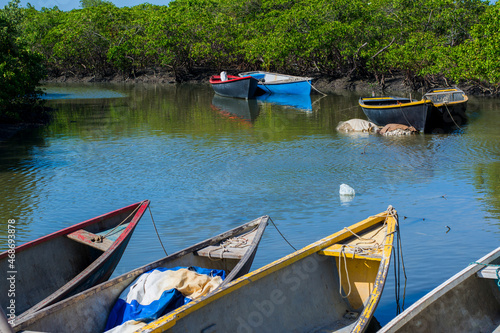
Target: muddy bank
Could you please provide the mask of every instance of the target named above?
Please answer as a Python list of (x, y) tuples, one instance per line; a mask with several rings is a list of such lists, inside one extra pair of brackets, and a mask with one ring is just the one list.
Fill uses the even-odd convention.
[[(420, 86), (411, 88), (406, 82), (404, 75), (396, 73), (390, 76), (386, 76), (382, 87), (375, 79), (355, 79), (346, 77), (340, 78), (334, 78), (324, 75), (312, 75), (313, 79), (313, 87), (324, 93), (339, 93), (347, 91), (353, 91), (370, 95), (372, 94), (379, 95), (391, 93), (403, 93), (416, 92), (423, 93), (431, 88), (440, 87), (444, 87), (448, 85), (445, 80), (440, 80), (443, 82), (435, 82), (432, 87), (425, 88)], [(104, 77), (64, 75), (50, 77), (43, 83), (79, 83), (98, 82), (127, 83), (134, 84), (138, 83), (161, 84), (191, 83), (200, 84), (208, 84), (210, 76), (216, 74), (213, 70), (199, 69), (189, 73), (178, 73), (175, 75), (169, 71), (151, 70), (138, 72), (135, 75), (125, 76), (121, 74), (115, 74)], [(485, 95), (484, 90), (480, 87), (469, 84), (461, 84), (456, 85), (468, 95)], [(235, 70), (227, 70), (228, 74), (236, 75), (241, 71)]]
[[(116, 74), (104, 77), (64, 75), (49, 78), (45, 83), (54, 83), (101, 82), (124, 83), (143, 83), (166, 84), (185, 83), (208, 84), (211, 75), (218, 74), (211, 70), (200, 69), (189, 73), (183, 73), (175, 75), (171, 72), (154, 70), (144, 71), (128, 76), (124, 76), (120, 74)], [(313, 75), (313, 86), (320, 91), (326, 93), (330, 93), (342, 91), (354, 91), (379, 94), (385, 92), (404, 92), (412, 90), (404, 84), (404, 78), (401, 74), (386, 78), (384, 87), (382, 87), (375, 81), (345, 78), (341, 78), (335, 79), (328, 76), (320, 75)], [(227, 70), (228, 74), (235, 75), (240, 71), (236, 70)]]
[[(375, 79), (358, 79), (345, 77), (341, 78), (333, 78), (326, 75), (310, 74), (296, 74), (294, 75), (309, 76), (313, 77), (313, 87), (324, 93), (340, 93), (343, 91), (353, 91), (368, 94), (372, 94), (378, 95), (390, 93), (408, 93), (413, 91), (424, 92), (431, 88), (448, 86), (447, 80), (442, 79), (435, 82), (432, 87), (422, 87), (417, 84), (412, 87), (408, 85), (403, 74), (399, 73), (395, 73), (391, 75), (387, 75), (384, 80), (384, 84), (380, 85)], [(50, 77), (45, 81), (46, 83), (61, 82), (65, 82), (69, 83), (74, 82), (98, 82), (129, 83), (133, 84), (138, 83), (165, 84), (187, 83), (208, 84), (211, 75), (217, 74), (214, 70), (202, 68), (198, 68), (190, 72), (174, 73), (167, 71), (155, 69), (145, 70), (126, 76), (122, 74), (114, 74), (102, 77), (90, 76), (76, 76), (72, 74), (55, 76)], [(484, 88), (468, 84), (460, 84), (456, 85), (468, 95), (484, 95)], [(236, 75), (242, 70), (233, 69), (235, 70), (227, 70), (227, 74)]]

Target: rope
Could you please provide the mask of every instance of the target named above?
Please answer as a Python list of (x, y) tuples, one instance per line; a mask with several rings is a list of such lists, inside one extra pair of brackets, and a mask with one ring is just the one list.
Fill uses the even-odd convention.
[(444, 106), (445, 106), (447, 111), (450, 116), (450, 117), (455, 125), (456, 125), (458, 129), (462, 130), (462, 129), (455, 121), (449, 109), (448, 108), (447, 104), (445, 101)]
[[(347, 266), (347, 258), (344, 250), (346, 246), (347, 245), (342, 245), (340, 254), (339, 259), (339, 294), (340, 294), (342, 298), (348, 298), (351, 292), (351, 287)], [(345, 267), (347, 283), (349, 287), (349, 292), (344, 296), (342, 292), (342, 267), (341, 263), (342, 255), (344, 258), (344, 267)]]
[[(393, 257), (395, 262), (394, 266), (395, 284), (395, 290), (396, 306), (397, 314), (401, 313), (404, 309), (404, 305), (406, 293), (407, 278), (403, 255), (402, 242), (400, 234), (399, 221), (398, 215), (394, 208), (390, 205), (387, 210), (388, 216), (392, 216), (396, 221), (396, 244), (395, 251), (393, 251)], [(401, 286), (400, 287), (401, 275), (401, 268), (405, 279), (403, 294), (402, 304), (400, 304)]]
[(328, 95), (320, 91), (312, 85), (310, 81), (305, 81), (308, 82), (312, 89), (313, 89), (324, 96), (326, 96)]
[[(384, 222), (384, 226), (378, 230), (369, 238), (364, 238), (358, 235), (347, 227), (344, 227), (344, 230), (348, 231), (357, 238), (360, 242), (353, 245), (343, 244), (340, 251), (339, 260), (339, 293), (343, 298), (347, 298), (350, 294), (352, 289), (351, 284), (348, 273), (347, 264), (346, 248), (351, 248), (353, 256), (358, 255), (368, 254), (381, 249), (385, 243), (386, 238), (396, 232), (396, 230), (385, 235), (381, 243), (378, 243), (374, 237), (380, 232), (384, 229), (384, 227), (387, 223), (387, 218), (390, 216), (396, 216), (397, 220), (397, 214), (395, 210), (392, 206), (389, 206), (387, 210), (387, 214), (386, 218)], [(344, 258), (344, 268), (346, 272), (346, 276), (348, 288), (349, 292), (344, 296), (342, 292), (342, 258)], [(374, 244), (371, 246), (366, 246), (367, 242), (369, 244)]]
[(161, 245), (166, 256), (168, 256), (167, 251), (166, 251), (164, 246), (162, 242), (159, 234), (155, 223), (154, 220), (151, 210), (150, 206), (148, 206), (148, 207), (153, 224), (154, 227), (158, 238)]
[(265, 88), (266, 88), (269, 93), (272, 94), (272, 93), (265, 83), (264, 79), (261, 79), (257, 81), (264, 87)]
[(403, 115), (409, 126), (413, 126), (414, 127), (411, 123), (406, 116), (406, 113), (405, 115), (402, 105), (401, 107), (401, 103), (398, 103), (400, 109)]
[(491, 264), (487, 264), (479, 262), (472, 262), (468, 265), (470, 265), (474, 264), (481, 265), (488, 267), (497, 267), (496, 271), (497, 279), (497, 286), (499, 289), (500, 291), (500, 265)]
[(104, 235), (100, 235), (91, 240), (93, 241), (96, 242), (102, 242), (104, 238), (105, 238), (110, 235), (120, 226), (128, 220), (132, 215), (136, 213), (139, 208), (144, 201), (142, 201), (142, 202), (138, 204), (136, 208), (123, 220), (117, 225), (112, 229), (109, 231)]
[(294, 248), (292, 244), (291, 246), (291, 244), (284, 236), (280, 231), (272, 219), (273, 218), (269, 218), (269, 219), (272, 223), (278, 232), (281, 236), (290, 246), (294, 251), (297, 251), (295, 247)]
[[(248, 240), (242, 236), (237, 236), (239, 237), (230, 238), (223, 242), (217, 247), (209, 251), (208, 256), (209, 259), (214, 260), (219, 260), (223, 259), (223, 253), (231, 251), (228, 249), (231, 248), (243, 248), (248, 246), (251, 244), (248, 244)], [(219, 258), (213, 258), (211, 253), (222, 249), (221, 253)], [(250, 231), (248, 232), (252, 232), (255, 228)]]

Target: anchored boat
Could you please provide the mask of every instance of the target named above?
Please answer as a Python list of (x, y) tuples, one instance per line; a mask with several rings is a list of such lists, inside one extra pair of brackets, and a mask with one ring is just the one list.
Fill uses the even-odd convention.
[(311, 92), (311, 84), (312, 78), (281, 74), (262, 71), (253, 71), (241, 73), (238, 76), (243, 77), (251, 76), (258, 80), (258, 86), (264, 93), (277, 94), (309, 95)]
[(363, 332), (367, 327), (379, 301), (387, 276), (397, 225), (397, 214), (391, 207), (385, 212), (368, 218), (248, 274), (224, 286), (216, 293), (199, 299), (174, 311), (142, 328), (141, 332), (340, 332)]
[(498, 271), (500, 267), (500, 247), (475, 262), (471, 264), (461, 271), (437, 287), (412, 305), (382, 328), (379, 332), (482, 332), (498, 332), (500, 328), (500, 291), (498, 285)]
[[(107, 280), (111, 275), (118, 263), (131, 237), (134, 230), (149, 204), (149, 199), (77, 224), (24, 244), (0, 254), (0, 270), (6, 274), (13, 276), (13, 281), (4, 278), (0, 280), (0, 291), (3, 295), (0, 299), (0, 305), (4, 309), (11, 305), (10, 300), (15, 299), (15, 320), (18, 322), (44, 308), (61, 300)], [(7, 298), (11, 284), (15, 286), (14, 290), (15, 298)]]
[(215, 93), (221, 96), (239, 98), (248, 99), (254, 97), (257, 87), (257, 80), (250, 76), (246, 76), (242, 77), (229, 75), (221, 79), (221, 75), (215, 75), (210, 78), (210, 83)]
[[(169, 270), (176, 272), (181, 267), (185, 267), (184, 271), (190, 271), (190, 267), (198, 267), (193, 274), (197, 274), (204, 269), (224, 271), (225, 278), (217, 288), (208, 294), (216, 293), (233, 280), (247, 273), (251, 266), (256, 253), (259, 242), (268, 223), (269, 216), (264, 216), (170, 255), (164, 258), (129, 272), (44, 309), (15, 323), (14, 329), (16, 332), (24, 330), (29, 331), (54, 332), (105, 332), (112, 311), (121, 306), (126, 308), (127, 312), (132, 312), (140, 306), (151, 304), (147, 302), (128, 305), (117, 303), (118, 298), (127, 289), (142, 289), (144, 285), (140, 285), (141, 278), (152, 273), (165, 272)], [(185, 310), (196, 303), (196, 299), (182, 306)], [(160, 294), (155, 304), (161, 301), (164, 295)], [(174, 294), (178, 292), (169, 289), (166, 294)], [(152, 312), (148, 312), (150, 321), (153, 316)], [(137, 328), (146, 325), (139, 322)], [(186, 280), (181, 280), (180, 285), (185, 284)], [(155, 313), (158, 317), (164, 313)], [(170, 281), (161, 281), (165, 283)]]
[(448, 127), (451, 125), (459, 125), (464, 123), (466, 119), (465, 111), (468, 98), (463, 91), (457, 88), (441, 88), (431, 90), (425, 94), (421, 100), (390, 96), (378, 97), (360, 98), (359, 103), (363, 111), (369, 120), (379, 126), (384, 126), (388, 124), (400, 124), (413, 127), (420, 132), (425, 132), (440, 127)]

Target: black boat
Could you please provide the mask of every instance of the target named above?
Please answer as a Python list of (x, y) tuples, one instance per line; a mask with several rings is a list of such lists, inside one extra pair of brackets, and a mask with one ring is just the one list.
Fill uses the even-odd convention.
[(426, 93), (421, 100), (390, 96), (380, 97), (360, 98), (359, 103), (363, 111), (369, 120), (379, 126), (384, 126), (391, 123), (412, 126), (417, 130), (421, 132), (426, 132), (440, 128), (447, 128), (453, 125), (458, 126), (466, 121), (465, 109), (468, 98), (463, 91), (457, 88), (440, 88), (433, 89)]
[(229, 75), (222, 80), (220, 75), (215, 75), (210, 78), (210, 83), (212, 87), (216, 94), (227, 97), (243, 98), (246, 99), (254, 97), (257, 86), (258, 80), (250, 76), (241, 77)]

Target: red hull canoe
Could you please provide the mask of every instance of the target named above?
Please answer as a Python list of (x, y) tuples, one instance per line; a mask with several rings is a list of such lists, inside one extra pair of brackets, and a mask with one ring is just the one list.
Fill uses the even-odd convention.
[[(148, 199), (77, 224), (24, 244), (0, 254), (0, 271), (14, 277), (12, 280), (0, 279), (0, 305), (4, 310), (11, 306), (11, 300), (15, 300), (15, 320), (28, 315), (68, 297), (108, 280), (120, 260), (136, 226), (150, 203)], [(11, 311), (8, 311), (9, 320), (13, 319)], [(16, 294), (9, 298), (9, 290)]]

